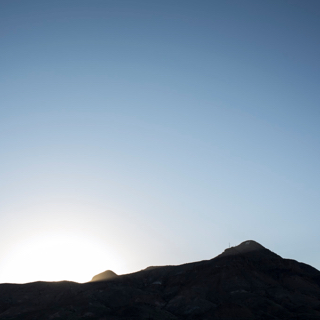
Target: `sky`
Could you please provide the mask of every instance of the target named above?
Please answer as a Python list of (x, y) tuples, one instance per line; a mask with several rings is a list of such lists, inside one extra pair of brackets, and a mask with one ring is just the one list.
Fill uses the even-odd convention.
[(319, 270), (320, 180), (319, 160), (320, 154), (320, 89), (320, 2), (316, 0), (225, 0), (221, 1), (203, 0), (135, 0), (1, 0), (0, 8), (0, 282), (22, 283), (41, 280), (50, 281), (67, 280), (87, 282), (96, 274), (109, 269), (119, 274), (134, 272), (152, 265), (173, 265), (213, 258), (228, 247), (252, 239), (282, 256), (310, 264)]

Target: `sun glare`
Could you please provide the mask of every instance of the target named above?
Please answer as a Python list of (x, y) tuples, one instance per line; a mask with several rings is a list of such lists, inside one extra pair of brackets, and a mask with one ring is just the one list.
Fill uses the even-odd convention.
[(117, 273), (122, 269), (120, 258), (109, 248), (105, 248), (97, 242), (82, 236), (72, 235), (46, 235), (31, 238), (16, 246), (5, 258), (0, 265), (1, 273), (0, 282), (24, 283), (36, 281), (56, 281), (67, 280), (79, 282), (89, 282), (94, 275), (107, 269), (111, 269)]

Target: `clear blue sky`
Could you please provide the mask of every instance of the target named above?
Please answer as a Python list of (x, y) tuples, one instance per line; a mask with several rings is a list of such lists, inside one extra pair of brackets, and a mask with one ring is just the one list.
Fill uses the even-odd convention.
[[(49, 234), (52, 240), (70, 235), (93, 242), (105, 260), (99, 264), (93, 259), (89, 274), (111, 269), (119, 273), (132, 272), (153, 265), (175, 264), (212, 258), (231, 245), (253, 239), (284, 257), (296, 259), (320, 268), (320, 211), (320, 172), (319, 167), (320, 117), (320, 2), (309, 0), (180, 1), (82, 0), (29, 1), (1, 0), (0, 5), (0, 160), (0, 282), (24, 282), (7, 273), (13, 264), (24, 259), (18, 257), (24, 243), (41, 242)], [(81, 258), (86, 259), (88, 252), (84, 250)]]

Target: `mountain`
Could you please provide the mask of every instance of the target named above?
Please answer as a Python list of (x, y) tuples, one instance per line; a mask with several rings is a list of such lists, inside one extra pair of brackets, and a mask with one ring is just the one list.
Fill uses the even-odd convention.
[(81, 319), (118, 320), (131, 319), (178, 320), (182, 319), (193, 320), (236, 320), (252, 319), (257, 320), (298, 319), (303, 320), (320, 319), (320, 272), (309, 265), (281, 257), (254, 241), (248, 240), (235, 247), (229, 248), (213, 259), (176, 266), (151, 267), (135, 273), (117, 276), (110, 270), (98, 275), (90, 282), (82, 284), (71, 282), (39, 282), (24, 284), (0, 284), (0, 319), (34, 320), (55, 319)]

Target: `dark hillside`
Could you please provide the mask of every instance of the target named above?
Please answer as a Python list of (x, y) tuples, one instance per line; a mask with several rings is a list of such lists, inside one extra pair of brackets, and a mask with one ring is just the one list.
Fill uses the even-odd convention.
[(55, 283), (39, 282), (20, 285), (10, 284), (0, 284), (0, 319), (97, 319), (101, 320), (138, 319), (219, 319), (223, 320), (240, 319), (299, 319), (303, 320), (320, 319), (320, 272), (312, 267), (296, 261), (282, 258), (254, 241), (246, 241), (238, 246), (227, 249), (214, 259), (175, 266), (151, 267), (136, 273), (118, 276), (110, 271), (101, 274), (94, 278), (94, 282), (82, 284), (70, 282), (59, 282)]

